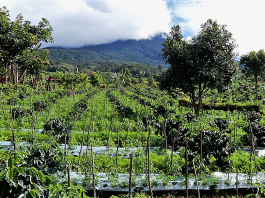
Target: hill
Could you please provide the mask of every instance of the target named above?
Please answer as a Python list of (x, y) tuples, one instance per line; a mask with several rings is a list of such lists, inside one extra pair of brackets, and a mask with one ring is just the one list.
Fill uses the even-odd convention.
[(150, 39), (132, 40), (121, 40), (113, 42), (114, 43), (96, 45), (92, 46), (85, 46), (78, 48), (69, 48), (69, 49), (58, 47), (51, 47), (45, 48), (50, 50), (49, 58), (52, 65), (47, 69), (51, 70), (55, 70), (59, 65), (66, 64), (75, 65), (82, 69), (95, 69), (100, 70), (109, 66), (114, 67), (120, 66), (124, 64), (128, 65), (132, 64), (141, 65), (141, 67), (152, 66), (156, 67), (156, 68), (160, 65), (165, 66), (164, 61), (159, 57), (159, 53), (161, 53), (162, 43), (165, 39), (162, 35), (158, 35)]

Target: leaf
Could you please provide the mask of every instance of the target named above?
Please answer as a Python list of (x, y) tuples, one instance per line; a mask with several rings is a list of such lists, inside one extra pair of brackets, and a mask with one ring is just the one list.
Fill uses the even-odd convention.
[(40, 171), (38, 173), (41, 181), (46, 182), (46, 179), (44, 174)]
[(46, 175), (45, 175), (47, 183), (47, 185), (51, 184), (52, 182), (52, 180), (50, 176)]
[(10, 167), (10, 169), (13, 165), (13, 160), (14, 159), (10, 158), (8, 160), (8, 167)]
[(27, 190), (24, 195), (24, 198), (30, 198), (31, 197), (29, 192)]
[(36, 198), (39, 193), (36, 189), (32, 189), (30, 192), (31, 196), (34, 198)]
[(26, 176), (25, 172), (23, 168), (24, 167), (18, 167), (17, 169), (20, 174), (24, 176)]
[(0, 181), (5, 177), (7, 170), (3, 170), (0, 174)]

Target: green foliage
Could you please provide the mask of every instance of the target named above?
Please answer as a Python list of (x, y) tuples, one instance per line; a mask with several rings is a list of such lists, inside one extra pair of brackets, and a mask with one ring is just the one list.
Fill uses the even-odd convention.
[[(27, 69), (29, 73), (35, 75), (39, 75), (39, 72), (49, 63), (47, 58), (48, 54), (48, 50), (42, 50), (39, 54), (37, 52), (41, 45), (41, 42), (53, 42), (52, 33), (52, 28), (47, 20), (44, 18), (40, 21), (38, 25), (31, 25), (29, 21), (24, 21), (21, 13), (17, 16), (15, 21), (10, 21), (9, 11), (4, 7), (0, 9), (1, 19), (0, 18), (1, 34), (0, 47), (1, 53), (0, 55), (2, 67), (10, 65), (16, 63), (20, 63), (21, 67), (23, 70)], [(1, 70), (3, 71), (3, 67)]]
[(1, 183), (0, 196), (3, 197), (42, 197), (44, 196), (46, 191), (45, 187), (50, 183), (51, 183), (51, 178), (49, 176), (45, 176), (41, 171), (39, 171), (32, 167), (30, 167), (24, 162), (22, 162), (17, 159), (10, 157), (5, 165), (5, 167), (0, 174), (0, 185)]
[(92, 72), (89, 79), (90, 79), (90, 82), (93, 86), (98, 87), (102, 85), (103, 83), (104, 85), (104, 80), (101, 74), (99, 73), (101, 72), (95, 71), (97, 72)]
[[(93, 46), (87, 46), (73, 49), (53, 48), (48, 48), (51, 52), (49, 56), (52, 65), (64, 63), (75, 65), (79, 65), (83, 67), (94, 66), (99, 66), (98, 69), (102, 72), (110, 71), (115, 72), (120, 72), (121, 68), (119, 71), (114, 71), (116, 67), (125, 63), (132, 64), (145, 65), (149, 65), (158, 66), (159, 64), (164, 65), (164, 63), (158, 55), (161, 50), (161, 44), (165, 39), (158, 36), (151, 39), (134, 40), (118, 41), (109, 44), (105, 44)], [(134, 75), (141, 70), (138, 70)]]
[(88, 81), (88, 77), (87, 74), (80, 72), (79, 72), (77, 67), (74, 67), (72, 70), (70, 67), (67, 69), (61, 68), (62, 71), (57, 71), (51, 75), (52, 78), (59, 79), (60, 81), (65, 87), (74, 89), (78, 84), (82, 84)]
[(242, 55), (240, 60), (240, 64), (244, 64), (244, 68), (243, 68), (242, 72), (247, 74), (246, 75), (247, 77), (254, 76), (255, 82), (255, 86), (256, 98), (257, 100), (257, 91), (258, 77), (264, 75), (265, 67), (265, 54), (264, 50), (259, 50), (258, 52), (252, 51), (245, 55)]
[(201, 108), (202, 96), (209, 88), (214, 88), (221, 89), (231, 83), (231, 79), (235, 72), (235, 64), (233, 51), (236, 46), (232, 37), (232, 34), (226, 30), (225, 25), (218, 25), (216, 21), (209, 20), (201, 26), (201, 31), (189, 41), (184, 39), (181, 30), (179, 26), (172, 27), (170, 35), (163, 44), (162, 53), (162, 58), (166, 60), (166, 63), (170, 64), (170, 68), (160, 75), (160, 83), (159, 85), (161, 89), (169, 90), (179, 88), (185, 93), (189, 95), (193, 107), (197, 115), (198, 115)]

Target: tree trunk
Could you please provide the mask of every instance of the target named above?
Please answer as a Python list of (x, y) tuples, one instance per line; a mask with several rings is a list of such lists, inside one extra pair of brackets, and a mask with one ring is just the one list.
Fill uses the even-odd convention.
[(193, 91), (190, 96), (190, 101), (191, 99), (192, 106), (197, 117), (198, 115), (199, 117), (199, 109), (197, 103), (196, 105), (195, 95), (194, 91)]
[(26, 68), (21, 76), (20, 81), (20, 83), (24, 85), (27, 71), (27, 70)]
[(201, 84), (199, 84), (199, 101), (198, 108), (198, 112), (197, 116), (199, 116), (199, 113), (202, 108), (202, 89), (201, 91), (202, 87), (201, 89)]

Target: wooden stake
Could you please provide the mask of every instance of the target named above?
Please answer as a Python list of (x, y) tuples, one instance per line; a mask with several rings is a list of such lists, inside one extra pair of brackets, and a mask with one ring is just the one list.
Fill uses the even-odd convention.
[(132, 150), (131, 154), (130, 163), (130, 168), (129, 183), (129, 198), (133, 197), (132, 196), (132, 188), (131, 190), (132, 186), (132, 178), (133, 164), (133, 156), (134, 154)]
[(68, 195), (70, 191), (70, 169), (68, 165), (67, 164), (67, 168), (68, 180)]
[(165, 138), (165, 152), (167, 155), (167, 139), (166, 130), (167, 118), (164, 122), (163, 131)]
[(151, 198), (153, 198), (153, 194), (152, 189), (150, 177), (150, 141), (151, 129), (149, 126), (149, 130), (147, 144), (147, 151), (148, 165), (148, 184), (150, 192), (150, 194)]
[(188, 198), (188, 161), (187, 157), (188, 143), (188, 139), (186, 139), (185, 154), (185, 161), (186, 175), (185, 174), (186, 178), (186, 198)]
[(79, 154), (79, 158), (77, 168), (77, 172), (78, 174), (78, 170), (80, 165), (80, 161), (82, 149), (84, 142), (84, 137), (86, 125), (85, 124), (83, 131), (82, 141)]
[(192, 161), (194, 170), (195, 178), (197, 189), (198, 198), (200, 198), (200, 193), (198, 181), (197, 176), (196, 170), (194, 162), (194, 160)]

